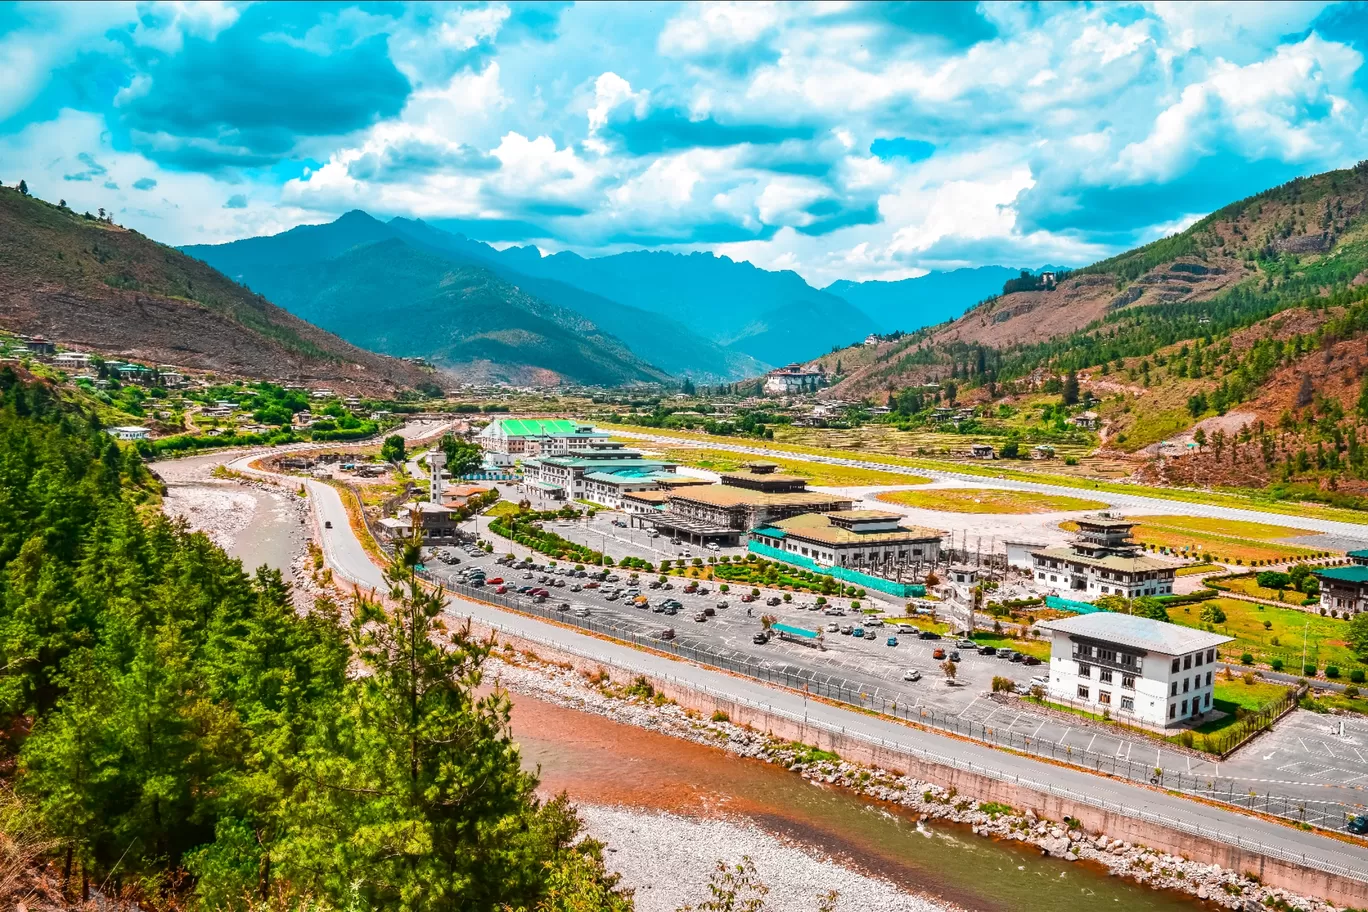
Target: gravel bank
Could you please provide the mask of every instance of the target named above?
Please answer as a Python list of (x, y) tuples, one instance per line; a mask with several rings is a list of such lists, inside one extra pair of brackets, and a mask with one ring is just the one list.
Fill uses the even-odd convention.
[(890, 882), (862, 874), (804, 848), (787, 843), (749, 823), (591, 805), (579, 805), (589, 835), (608, 844), (607, 864), (622, 875), (624, 884), (634, 887), (637, 912), (673, 912), (688, 903), (699, 903), (707, 898), (707, 885), (719, 858), (735, 864), (745, 857), (751, 858), (757, 880), (769, 888), (764, 901), (769, 912), (813, 912), (818, 906), (818, 898), (835, 889), (838, 895), (834, 909), (867, 912), (945, 912), (955, 907), (904, 892)]
[[(1230, 910), (1294, 909), (1303, 912), (1336, 912), (1337, 908), (1321, 899), (1266, 886), (1237, 872), (1168, 854), (1099, 833), (1090, 833), (1064, 822), (1041, 819), (1028, 809), (1024, 814), (1005, 806), (983, 804), (973, 797), (877, 768), (867, 768), (840, 760), (823, 760), (807, 763), (794, 746), (723, 720), (712, 721), (672, 703), (630, 694), (620, 683), (590, 679), (532, 655), (505, 649), (491, 665), (490, 674), (511, 691), (527, 693), (554, 703), (783, 766), (809, 780), (846, 788), (864, 796), (896, 804), (920, 814), (922, 820), (942, 820), (971, 826), (974, 835), (1027, 843), (1052, 856), (1069, 861), (1089, 860), (1101, 864), (1112, 874), (1151, 886), (1190, 894)], [(611, 834), (604, 840), (614, 847), (621, 847)], [(709, 860), (715, 860), (719, 853), (708, 847)]]

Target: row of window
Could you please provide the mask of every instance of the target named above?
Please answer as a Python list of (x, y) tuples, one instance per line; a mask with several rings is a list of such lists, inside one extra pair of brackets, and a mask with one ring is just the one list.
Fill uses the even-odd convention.
[[(1202, 686), (1202, 674), (1197, 674), (1190, 678), (1186, 677), (1181, 680), (1183, 694), (1186, 693), (1192, 688), (1200, 688)], [(1171, 682), (1171, 689), (1170, 696), (1177, 696), (1179, 691), (1179, 681), (1175, 680)], [(1208, 671), (1205, 677), (1205, 685), (1209, 687), (1212, 685), (1212, 672)]]
[[(1100, 684), (1112, 684), (1114, 679), (1113, 669), (1101, 668), (1098, 671), (1098, 679)], [(1125, 689), (1135, 690), (1135, 675), (1124, 672), (1121, 676), (1121, 686)], [(1093, 666), (1082, 663), (1078, 663), (1078, 677), (1091, 678)]]
[[(1181, 670), (1191, 669), (1195, 665), (1199, 667), (1203, 664), (1203, 652), (1199, 651), (1180, 658), (1176, 657), (1172, 660), (1171, 669), (1172, 674), (1179, 672), (1181, 662)], [(1216, 658), (1216, 650), (1212, 648), (1205, 651), (1205, 662), (1209, 664), (1214, 663)]]
[[(1134, 712), (1134, 697), (1123, 694), (1120, 699), (1120, 710), (1127, 712)], [(1110, 691), (1098, 688), (1096, 703), (1109, 706), (1112, 702), (1112, 695)], [(1078, 685), (1078, 695), (1081, 699), (1091, 701), (1091, 691), (1088, 685)]]

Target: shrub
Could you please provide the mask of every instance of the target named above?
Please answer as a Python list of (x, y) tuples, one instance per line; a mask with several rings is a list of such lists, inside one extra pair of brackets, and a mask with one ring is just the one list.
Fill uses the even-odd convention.
[(1245, 665), (1252, 665), (1254, 661), (1254, 656), (1250, 653), (1246, 652), (1241, 655), (1241, 663)]
[(1351, 699), (1356, 699), (1360, 693), (1358, 686), (1350, 685), (1344, 689), (1344, 697)]
[(715, 723), (722, 723), (729, 722), (729, 715), (725, 712), (719, 709), (720, 710), (715, 710), (711, 717), (711, 721)]
[(1356, 668), (1351, 670), (1350, 675), (1350, 680), (1355, 684), (1364, 684), (1367, 677), (1363, 669)]
[(1012, 692), (1015, 687), (1015, 683), (1009, 678), (1002, 676), (993, 676), (991, 684), (991, 688), (993, 692)]
[(1282, 671), (1284, 667), (1284, 661), (1280, 658), (1273, 658), (1270, 663), (1270, 667), (1275, 671)]
[(1340, 677), (1340, 670), (1338, 666), (1334, 665), (1327, 665), (1324, 672), (1326, 678), (1332, 679), (1336, 679)]
[(851, 609), (858, 611), (861, 607), (861, 603), (857, 600), (851, 600)]
[(1263, 626), (1265, 630), (1270, 630), (1272, 626), (1272, 622), (1269, 620), (1263, 620)]
[(1307, 677), (1315, 677), (1317, 673), (1317, 666), (1312, 663), (1306, 663), (1303, 667), (1303, 674)]

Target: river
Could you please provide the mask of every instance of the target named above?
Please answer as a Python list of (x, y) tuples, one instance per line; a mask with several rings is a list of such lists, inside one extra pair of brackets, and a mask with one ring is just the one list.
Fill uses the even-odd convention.
[[(514, 696), (513, 731), (528, 767), (539, 767), (545, 793), (567, 792), (584, 810), (590, 833), (610, 844), (609, 864), (623, 871), (627, 883), (637, 888), (641, 912), (676, 908), (680, 902), (704, 899), (708, 867), (727, 851), (766, 856), (770, 870), (756, 866), (773, 890), (770, 908), (816, 910), (816, 903), (788, 904), (777, 900), (785, 876), (806, 881), (788, 894), (809, 897), (834, 886), (852, 900), (870, 891), (870, 881), (883, 890), (882, 901), (837, 905), (838, 910), (961, 908), (978, 912), (1052, 912), (1064, 909), (1097, 909), (1109, 904), (1130, 912), (1190, 912), (1210, 907), (1190, 897), (1152, 890), (1107, 874), (1102, 868), (1044, 857), (1035, 848), (976, 837), (967, 828), (938, 822), (923, 825), (902, 809), (866, 800), (840, 788), (813, 784), (782, 768), (519, 694)], [(636, 841), (666, 855), (654, 865), (632, 850)], [(662, 825), (674, 834), (652, 833)], [(664, 883), (672, 878), (693, 883)]]

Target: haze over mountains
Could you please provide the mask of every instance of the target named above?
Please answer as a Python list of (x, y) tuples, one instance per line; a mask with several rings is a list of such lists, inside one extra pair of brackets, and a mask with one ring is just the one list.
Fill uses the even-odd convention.
[(757, 376), (770, 367), (809, 359), (877, 332), (908, 330), (949, 319), (998, 289), (1016, 270), (996, 267), (941, 273), (897, 283), (838, 283), (840, 294), (813, 288), (793, 271), (773, 272), (707, 253), (632, 252), (591, 259), (567, 252), (544, 257), (535, 247), (496, 248), (418, 220), (397, 218), (384, 223), (357, 209), (331, 223), (218, 245), (198, 245), (182, 248), (300, 316), (359, 345), (396, 356), (421, 356), (469, 376), (531, 382), (623, 383), (686, 376), (708, 383)]

